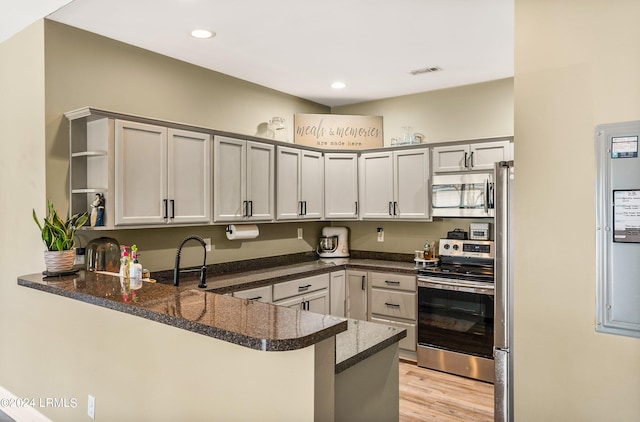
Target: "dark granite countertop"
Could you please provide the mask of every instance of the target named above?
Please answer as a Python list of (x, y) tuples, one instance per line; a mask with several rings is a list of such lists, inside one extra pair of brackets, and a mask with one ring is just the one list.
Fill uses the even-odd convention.
[(121, 282), (120, 277), (83, 271), (75, 275), (59, 277), (47, 277), (37, 274), (18, 277), (18, 284), (134, 315), (257, 350), (272, 351), (295, 350), (310, 346), (348, 329), (346, 319), (253, 301), (246, 300), (199, 290), (183, 290), (164, 284), (144, 282), (132, 289), (128, 281)]
[(185, 277), (178, 289), (170, 284), (141, 282), (139, 286), (131, 286), (128, 282), (122, 283), (119, 277), (107, 274), (82, 271), (74, 275), (55, 277), (47, 277), (37, 274), (18, 277), (18, 284), (40, 290), (123, 312), (258, 350), (269, 351), (294, 350), (310, 346), (336, 334), (336, 374), (341, 372), (383, 349), (406, 337), (406, 330), (375, 323), (325, 315), (227, 296), (226, 293), (344, 269), (358, 269), (370, 271), (390, 271), (416, 275), (415, 263), (374, 259), (352, 259), (314, 260), (228, 274), (214, 274), (207, 277), (208, 289), (198, 289), (196, 277)]
[(389, 346), (397, 342), (406, 337), (407, 330), (387, 325), (352, 319), (348, 319), (348, 330), (340, 333), (336, 337), (336, 362), (335, 373), (338, 374)]

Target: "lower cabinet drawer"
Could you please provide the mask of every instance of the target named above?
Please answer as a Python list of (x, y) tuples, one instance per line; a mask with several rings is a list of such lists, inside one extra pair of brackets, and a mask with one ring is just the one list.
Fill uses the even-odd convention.
[(269, 303), (272, 302), (272, 286), (270, 285), (240, 291), (236, 292), (233, 292), (233, 297), (235, 297), (263, 302)]
[(300, 279), (280, 283), (273, 285), (273, 300), (275, 301), (323, 289), (328, 289), (329, 287), (330, 274), (326, 273)]
[(416, 323), (406, 323), (373, 317), (369, 320), (372, 322), (389, 325), (407, 330), (407, 336), (399, 342), (399, 347), (402, 349), (416, 352), (416, 347), (417, 343), (416, 338), (417, 338)]
[(386, 288), (398, 290), (410, 291), (415, 292), (417, 289), (417, 278), (413, 275), (405, 275), (390, 273), (369, 272), (371, 286), (374, 287)]
[(374, 314), (399, 318), (403, 318), (411, 320), (416, 320), (416, 304), (417, 298), (415, 293), (383, 290), (372, 288), (370, 300), (371, 310), (371, 314)]

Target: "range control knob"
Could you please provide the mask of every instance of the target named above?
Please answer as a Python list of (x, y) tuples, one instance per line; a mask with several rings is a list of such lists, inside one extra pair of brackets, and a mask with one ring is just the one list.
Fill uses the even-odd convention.
[(450, 245), (448, 244), (444, 244), (443, 247), (446, 251), (447, 250), (450, 248)]
[(459, 248), (459, 245), (458, 244), (454, 244), (453, 247), (453, 248), (456, 252)]

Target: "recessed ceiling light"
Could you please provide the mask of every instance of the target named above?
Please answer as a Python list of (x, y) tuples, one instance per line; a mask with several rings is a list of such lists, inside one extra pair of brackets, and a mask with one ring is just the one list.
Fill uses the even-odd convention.
[(334, 89), (342, 89), (346, 87), (346, 85), (345, 83), (340, 81), (336, 81), (331, 84), (331, 87)]
[(211, 38), (215, 36), (215, 33), (207, 30), (201, 29), (196, 29), (191, 32), (191, 35), (196, 38), (203, 39)]

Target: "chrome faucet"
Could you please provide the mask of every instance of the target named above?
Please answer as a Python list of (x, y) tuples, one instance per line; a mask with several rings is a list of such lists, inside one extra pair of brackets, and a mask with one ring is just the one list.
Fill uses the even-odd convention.
[[(200, 281), (198, 287), (201, 288), (206, 288), (206, 244), (204, 240), (197, 236), (193, 235), (184, 239), (179, 245), (177, 249), (174, 271), (174, 286), (179, 286), (179, 274), (182, 272), (193, 272), (200, 271)], [(184, 244), (190, 240), (196, 240), (202, 245), (204, 253), (203, 264), (200, 269), (180, 270), (180, 263), (181, 251)]]

